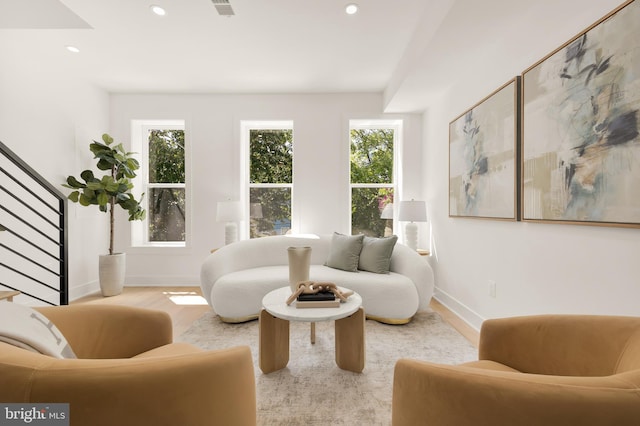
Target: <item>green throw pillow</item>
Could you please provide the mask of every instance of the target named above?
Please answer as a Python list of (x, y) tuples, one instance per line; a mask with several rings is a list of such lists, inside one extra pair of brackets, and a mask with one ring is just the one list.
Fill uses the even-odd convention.
[(390, 260), (393, 250), (398, 238), (395, 234), (393, 236), (381, 238), (364, 237), (362, 249), (360, 255), (358, 269), (375, 273), (389, 273)]
[(329, 256), (324, 265), (337, 269), (354, 272), (358, 269), (359, 258), (363, 243), (364, 235), (349, 236), (337, 233), (333, 234)]

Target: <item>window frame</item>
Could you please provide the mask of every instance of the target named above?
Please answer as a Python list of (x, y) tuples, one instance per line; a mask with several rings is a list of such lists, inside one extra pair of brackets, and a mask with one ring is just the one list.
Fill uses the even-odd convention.
[[(185, 119), (158, 119), (154, 120), (132, 120), (132, 150), (140, 153), (140, 168), (136, 177), (134, 189), (138, 197), (143, 193), (145, 194), (142, 204), (147, 213), (144, 221), (131, 221), (131, 246), (143, 248), (184, 248), (189, 246), (190, 236), (190, 205), (188, 183), (189, 170), (187, 158), (188, 154), (188, 138)], [(185, 165), (185, 183), (149, 183), (149, 147), (147, 135), (150, 130), (181, 130), (185, 132)], [(185, 197), (185, 241), (149, 241), (149, 208), (150, 188), (184, 189)]]
[[(348, 130), (348, 173), (349, 185), (348, 190), (349, 194), (348, 213), (349, 233), (353, 227), (352, 219), (353, 201), (353, 189), (358, 188), (389, 188), (393, 190), (393, 200), (395, 208), (393, 209), (392, 232), (395, 233), (397, 228), (398, 209), (397, 206), (401, 198), (400, 191), (400, 183), (401, 175), (399, 167), (399, 161), (402, 143), (403, 127), (403, 119), (350, 119)], [(380, 130), (389, 129), (393, 129), (393, 144), (392, 183), (351, 183), (351, 163), (350, 159), (351, 153), (351, 131), (359, 129)]]
[[(250, 231), (251, 221), (249, 216), (250, 208), (250, 191), (254, 188), (287, 188), (290, 190), (291, 208), (291, 230), (295, 229), (294, 220), (294, 197), (295, 141), (295, 132), (293, 120), (242, 120), (240, 123), (241, 130), (242, 162), (242, 184), (240, 201), (243, 211), (246, 212), (246, 220), (242, 221), (242, 226), (239, 227), (239, 239), (250, 239)], [(251, 183), (250, 178), (250, 132), (253, 130), (292, 130), (292, 172), (291, 183)]]

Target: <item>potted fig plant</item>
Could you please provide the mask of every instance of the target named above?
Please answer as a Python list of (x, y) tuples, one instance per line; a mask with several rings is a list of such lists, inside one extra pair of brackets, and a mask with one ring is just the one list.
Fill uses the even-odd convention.
[(126, 260), (125, 253), (114, 253), (114, 246), (115, 206), (118, 205), (129, 212), (129, 221), (144, 219), (146, 213), (141, 204), (144, 193), (138, 201), (131, 192), (133, 185), (131, 179), (136, 176), (136, 172), (139, 168), (139, 162), (133, 157), (133, 153), (126, 151), (121, 143), (114, 145), (114, 139), (107, 134), (102, 134), (102, 143), (93, 140), (89, 147), (97, 162), (97, 169), (107, 172), (102, 176), (97, 178), (91, 170), (84, 170), (80, 175), (80, 180), (70, 175), (63, 186), (75, 190), (68, 195), (68, 199), (83, 206), (97, 205), (100, 211), (109, 213), (110, 218), (109, 249), (107, 255), (101, 255), (99, 259), (99, 279), (102, 296), (113, 296), (121, 293), (124, 283)]

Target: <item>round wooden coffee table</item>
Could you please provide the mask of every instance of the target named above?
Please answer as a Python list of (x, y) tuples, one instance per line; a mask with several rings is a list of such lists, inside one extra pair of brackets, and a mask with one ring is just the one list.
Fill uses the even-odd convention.
[(291, 294), (290, 287), (282, 287), (267, 294), (262, 301), (263, 309), (260, 314), (259, 322), (260, 332), (259, 340), (260, 362), (260, 368), (265, 374), (282, 369), (289, 363), (289, 321), (311, 322), (311, 342), (315, 340), (314, 322), (335, 320), (335, 354), (336, 364), (342, 369), (360, 373), (364, 369), (365, 359), (365, 316), (360, 295), (355, 293), (338, 307), (326, 308), (295, 308), (295, 301), (290, 305), (285, 304), (287, 299)]

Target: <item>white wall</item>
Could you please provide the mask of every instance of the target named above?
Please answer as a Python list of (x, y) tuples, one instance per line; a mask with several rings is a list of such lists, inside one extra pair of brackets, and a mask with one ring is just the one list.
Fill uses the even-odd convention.
[(128, 143), (131, 134), (130, 125), (132, 119), (184, 119), (186, 128), (188, 197), (191, 228), (188, 232), (188, 248), (130, 248), (130, 227), (124, 214), (119, 215), (116, 249), (128, 252), (127, 285), (199, 285), (200, 264), (211, 249), (224, 245), (224, 224), (215, 221), (217, 201), (240, 198), (240, 120), (292, 120), (294, 125), (294, 190), (292, 206), (293, 221), (299, 225), (293, 232), (325, 234), (334, 232), (351, 232), (348, 218), (349, 204), (349, 152), (348, 129), (350, 119), (403, 118), (405, 131), (402, 163), (406, 184), (399, 191), (409, 195), (421, 193), (421, 115), (384, 115), (381, 111), (381, 94), (239, 95), (140, 95), (112, 94), (111, 99), (111, 128), (115, 138)]
[[(439, 81), (440, 86), (448, 88), (441, 96), (432, 99), (423, 117), (424, 141), (424, 179), (432, 230), (431, 245), (433, 256), (430, 260), (436, 275), (437, 297), (460, 314), (473, 326), (478, 327), (484, 318), (543, 313), (578, 313), (640, 315), (640, 261), (640, 229), (577, 226), (448, 218), (448, 123), (488, 94), (615, 8), (620, 2), (616, 0), (585, 2), (580, 0), (523, 2), (518, 0), (513, 5), (509, 2), (491, 1), (501, 5), (499, 14), (486, 13), (480, 25), (492, 29), (486, 37), (481, 31), (466, 39), (465, 44), (469, 57), (456, 57), (456, 63), (470, 65), (462, 70), (453, 66), (449, 77)], [(463, 18), (468, 12), (461, 4), (472, 5), (468, 0), (457, 1), (444, 24), (449, 34), (466, 33)], [(495, 280), (497, 287), (496, 298), (489, 297), (488, 280)], [(504, 16), (505, 10), (512, 9), (514, 15)]]
[[(84, 169), (92, 166), (89, 143), (108, 130), (108, 96), (105, 92), (68, 75), (64, 66), (57, 65), (47, 57), (21, 48), (20, 40), (0, 39), (0, 55), (2, 62), (0, 69), (0, 140), (53, 185), (62, 184), (68, 174), (78, 174)], [(107, 219), (95, 209), (79, 208), (77, 204), (69, 203), (69, 279), (70, 299), (98, 290), (97, 277), (98, 254), (107, 250)], [(34, 303), (32, 299), (20, 296), (22, 303)], [(60, 191), (67, 192), (60, 186)]]

